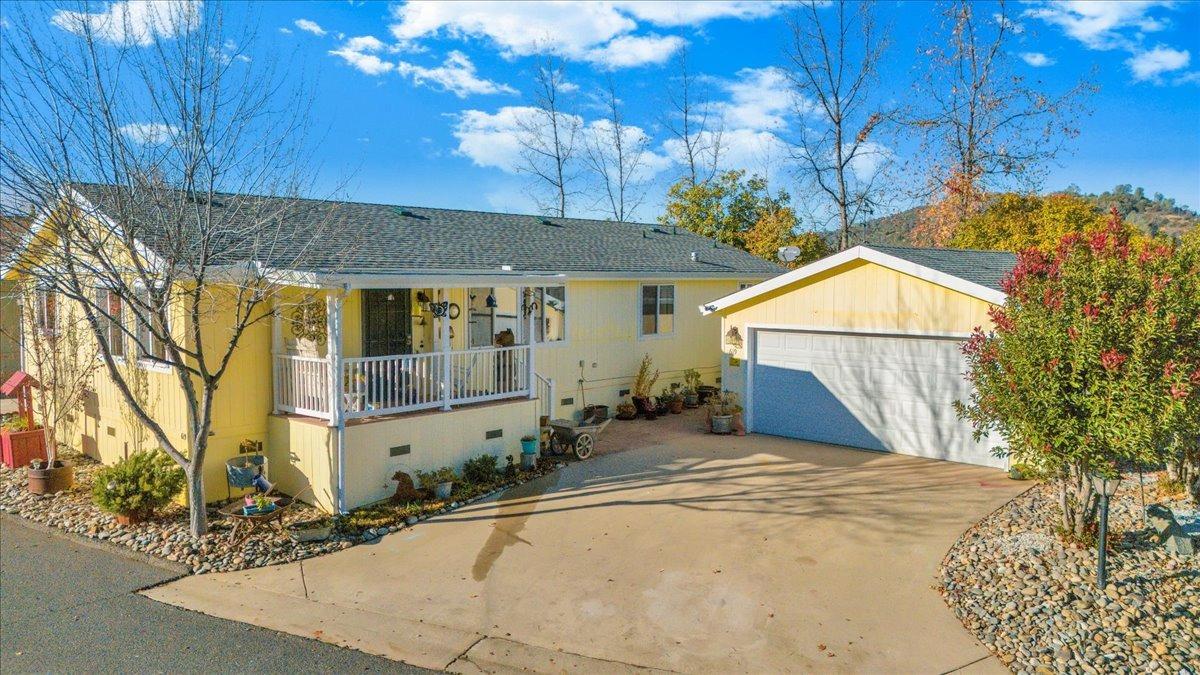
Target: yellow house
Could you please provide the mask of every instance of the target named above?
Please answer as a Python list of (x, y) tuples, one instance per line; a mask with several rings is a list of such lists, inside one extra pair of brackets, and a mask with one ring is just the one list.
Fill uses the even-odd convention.
[(953, 403), (970, 395), (960, 346), (976, 327), (990, 328), (989, 309), (1004, 302), (1001, 280), (1015, 265), (1015, 255), (1006, 252), (911, 248), (861, 245), (701, 305), (700, 314), (720, 317), (723, 349), (722, 385), (742, 396), (746, 426), (750, 431), (815, 441), (1003, 468), (1007, 462), (991, 453), (1001, 440), (996, 436), (975, 441), (970, 425), (958, 418)]
[[(393, 474), (453, 466), (482, 453), (518, 455), (521, 436), (536, 432), (538, 416), (569, 417), (594, 404), (614, 406), (628, 393), (641, 356), (649, 354), (662, 375), (658, 387), (680, 382), (685, 369), (695, 368), (709, 385), (720, 383), (719, 319), (681, 310), (781, 273), (775, 264), (685, 231), (657, 225), (344, 202), (320, 202), (322, 215), (336, 221), (332, 236), (360, 241), (335, 261), (309, 256), (303, 266), (244, 260), (273, 266), (275, 312), (270, 320), (251, 325), (244, 334), (217, 393), (205, 473), (207, 499), (226, 497), (225, 462), (242, 452), (260, 451), (268, 457), (270, 479), (289, 494), (311, 488), (312, 502), (330, 511), (345, 510), (385, 498), (395, 489)], [(78, 442), (84, 452), (108, 462), (155, 444), (124, 408), (122, 397), (102, 370), (83, 416)], [(141, 374), (145, 395), (168, 431), (186, 439), (186, 409), (174, 374), (139, 357), (147, 346), (136, 340), (122, 364)], [(106, 211), (104, 186), (76, 187), (76, 197), (100, 214)], [(218, 313), (200, 328), (215, 340), (229, 325)], [(306, 220), (282, 222), (284, 248), (290, 227), (302, 232)], [(241, 195), (226, 195), (211, 208), (234, 208)]]

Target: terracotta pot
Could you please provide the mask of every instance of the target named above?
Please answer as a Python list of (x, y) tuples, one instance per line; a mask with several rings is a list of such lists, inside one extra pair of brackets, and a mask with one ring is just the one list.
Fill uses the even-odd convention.
[(55, 461), (56, 466), (42, 469), (28, 468), (28, 490), (34, 494), (52, 494), (70, 489), (74, 484), (74, 475), (72, 466), (66, 463)]
[(733, 417), (732, 426), (734, 434), (738, 436), (745, 436), (746, 432), (742, 412), (734, 413)]
[(119, 525), (126, 526), (136, 525), (144, 522), (148, 519), (146, 514), (138, 513), (129, 513), (127, 514), (116, 514), (115, 517), (116, 521)]
[(677, 399), (671, 401), (668, 405), (671, 414), (682, 414), (684, 407), (684, 403), (682, 399)]

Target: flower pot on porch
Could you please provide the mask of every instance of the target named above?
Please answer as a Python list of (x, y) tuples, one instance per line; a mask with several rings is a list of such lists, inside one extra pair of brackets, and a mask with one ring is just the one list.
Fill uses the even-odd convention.
[(539, 440), (536, 438), (523, 439), (521, 441), (521, 449), (522, 454), (536, 455), (538, 453), (539, 445)]
[(631, 399), (636, 409), (638, 414), (643, 416), (647, 419), (654, 419), (657, 415), (655, 407), (648, 397), (634, 396)]
[(712, 415), (710, 419), (712, 433), (717, 434), (728, 434), (732, 433), (733, 428), (733, 415)]
[(0, 430), (0, 461), (11, 468), (15, 468), (28, 465), (35, 460), (46, 461), (45, 433), (42, 428), (20, 431)]
[(671, 400), (668, 404), (669, 410), (671, 414), (682, 414), (684, 407), (684, 402), (682, 398), (678, 398)]
[(686, 407), (690, 409), (698, 408), (700, 404), (700, 399), (697, 393), (692, 392), (685, 395), (683, 400)]
[(34, 494), (52, 494), (70, 489), (74, 484), (73, 466), (57, 460), (52, 467), (36, 468), (32, 466), (28, 469), (28, 490)]

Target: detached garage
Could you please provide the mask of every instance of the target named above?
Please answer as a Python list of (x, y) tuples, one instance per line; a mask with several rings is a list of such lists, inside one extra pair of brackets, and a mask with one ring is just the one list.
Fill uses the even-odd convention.
[(970, 424), (959, 420), (952, 405), (969, 394), (960, 347), (975, 326), (990, 326), (989, 308), (1005, 301), (999, 282), (1016, 262), (1010, 253), (945, 249), (923, 249), (861, 245), (706, 304), (701, 313), (721, 315), (725, 354), (722, 377), (724, 386), (742, 397), (748, 431), (820, 442), (1003, 468), (1007, 462), (990, 454), (998, 439), (973, 440)]

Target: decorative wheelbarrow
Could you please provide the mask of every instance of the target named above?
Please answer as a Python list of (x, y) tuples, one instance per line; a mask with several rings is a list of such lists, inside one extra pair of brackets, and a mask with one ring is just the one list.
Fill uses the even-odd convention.
[(606, 426), (610, 423), (611, 419), (598, 420), (592, 417), (579, 422), (563, 419), (556, 419), (551, 421), (552, 435), (550, 441), (550, 452), (560, 456), (569, 450), (573, 452), (578, 459), (587, 459), (593, 452), (596, 439)]
[(233, 528), (229, 536), (231, 544), (235, 546), (245, 541), (256, 531), (274, 524), (279, 533), (286, 535), (283, 525), (283, 516), (296, 501), (290, 497), (269, 497), (271, 506), (270, 510), (246, 514), (243, 500), (236, 500), (219, 509), (219, 513), (233, 522)]

